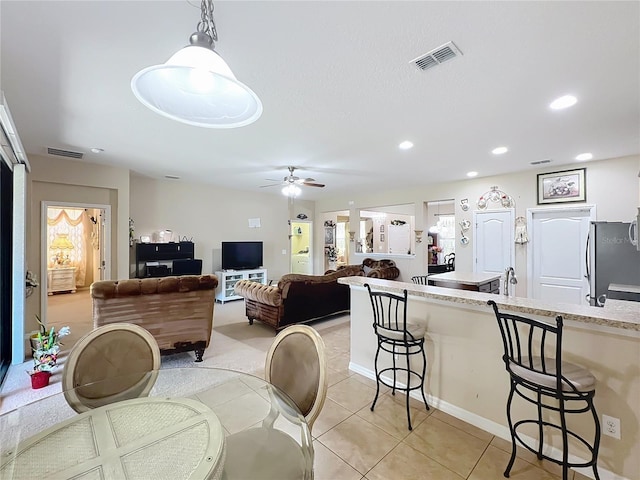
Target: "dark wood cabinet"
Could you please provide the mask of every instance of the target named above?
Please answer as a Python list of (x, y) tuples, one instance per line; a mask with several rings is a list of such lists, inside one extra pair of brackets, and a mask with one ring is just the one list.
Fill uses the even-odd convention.
[(195, 248), (193, 242), (172, 242), (168, 243), (137, 243), (135, 255), (136, 267), (136, 278), (141, 278), (151, 276), (147, 267), (147, 262), (164, 262), (181, 259), (194, 259)]
[(429, 264), (428, 267), (428, 274), (444, 273), (448, 271), (449, 271), (448, 268), (447, 264)]

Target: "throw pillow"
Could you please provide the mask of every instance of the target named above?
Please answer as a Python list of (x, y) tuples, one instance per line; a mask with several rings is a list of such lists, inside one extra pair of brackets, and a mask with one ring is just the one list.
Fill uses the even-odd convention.
[(365, 265), (364, 267), (363, 265), (363, 269), (365, 276), (369, 276), (368, 275), (373, 269)]

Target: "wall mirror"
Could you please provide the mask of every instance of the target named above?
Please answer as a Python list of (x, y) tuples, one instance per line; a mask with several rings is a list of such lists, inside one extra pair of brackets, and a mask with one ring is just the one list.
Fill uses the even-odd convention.
[(358, 238), (356, 242), (356, 251), (360, 253), (394, 255), (415, 255), (415, 204), (410, 204), (363, 208), (359, 213), (359, 225)]

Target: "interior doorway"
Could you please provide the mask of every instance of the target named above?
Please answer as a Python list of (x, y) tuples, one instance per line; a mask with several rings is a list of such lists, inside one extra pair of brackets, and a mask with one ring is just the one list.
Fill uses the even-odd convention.
[(89, 287), (93, 282), (110, 278), (111, 205), (87, 204), (43, 201), (41, 212), (41, 278), (43, 279), (41, 291), (41, 319), (48, 327), (52, 326), (58, 329), (64, 326), (71, 326), (71, 334), (65, 343), (65, 350), (70, 348), (74, 342), (93, 328)]
[(306, 274), (313, 274), (313, 240), (312, 222), (308, 221), (291, 221), (290, 241), (291, 263), (290, 269), (291, 273)]
[(426, 202), (426, 213), (425, 224), (427, 231), (425, 236), (426, 240), (426, 253), (425, 257), (427, 264), (427, 272), (432, 274), (435, 273), (443, 273), (449, 270), (447, 263), (447, 258), (455, 257), (456, 245), (456, 227), (455, 206), (453, 198)]

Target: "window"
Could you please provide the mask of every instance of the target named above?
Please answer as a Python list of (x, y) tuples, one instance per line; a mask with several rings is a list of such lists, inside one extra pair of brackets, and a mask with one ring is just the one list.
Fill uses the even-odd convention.
[(439, 228), (439, 234), (438, 241), (439, 245), (443, 250), (443, 256), (455, 252), (455, 215), (441, 215), (438, 220)]

